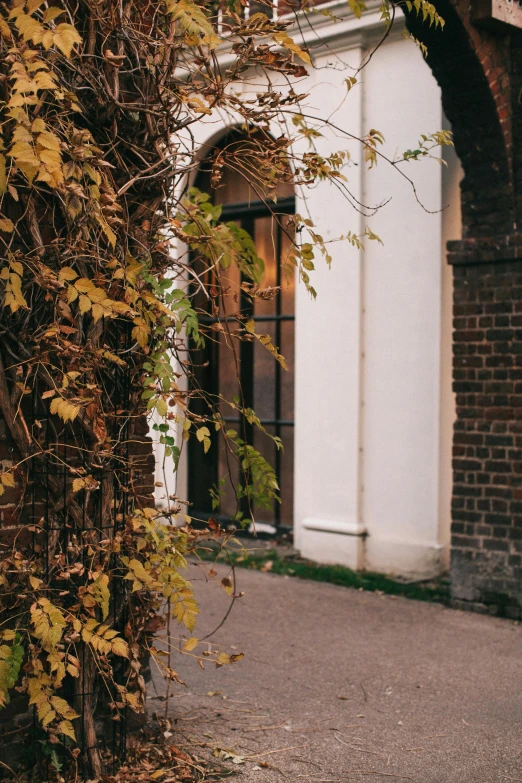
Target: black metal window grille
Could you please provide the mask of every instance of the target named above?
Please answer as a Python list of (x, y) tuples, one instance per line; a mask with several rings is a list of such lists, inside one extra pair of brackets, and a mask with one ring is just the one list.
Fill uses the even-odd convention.
[[(273, 435), (282, 439), (285, 446), (284, 452), (273, 447), (270, 440), (251, 425), (246, 425), (246, 440), (263, 453), (274, 467), (281, 491), (281, 504), (276, 502), (271, 509), (254, 508), (255, 519), (282, 529), (292, 528), (293, 486), (293, 361), (289, 361), (289, 370), (284, 370), (268, 353), (263, 380), (266, 392), (271, 400), (261, 398), (259, 370), (261, 362), (256, 352), (262, 347), (253, 342), (241, 342), (239, 349), (239, 377), (245, 406), (253, 409), (259, 416), (262, 425)], [(279, 290), (273, 301), (270, 312), (259, 312), (244, 291), (238, 290), (238, 309), (243, 317), (253, 320), (259, 333), (270, 333), (273, 343), (285, 354), (285, 344), (293, 355), (295, 316), (293, 302), (293, 288), (286, 292), (281, 267), (281, 262), (284, 250), (286, 216), (295, 213), (295, 198), (279, 198), (276, 204), (268, 204), (261, 201), (223, 205), (221, 217), (222, 221), (236, 221), (259, 244), (262, 220), (269, 220), (274, 257), (264, 259), (267, 267), (265, 274)], [(202, 519), (214, 516), (224, 523), (230, 522), (233, 515), (235, 502), (230, 487), (226, 488), (219, 510), (213, 509), (208, 487), (217, 487), (227, 468), (215, 436), (208, 453), (203, 456), (200, 444), (191, 439), (188, 451), (188, 486), (193, 516)], [(197, 352), (195, 363), (196, 383), (217, 400), (224, 384), (230, 386), (230, 377), (225, 378), (223, 373), (224, 349), (230, 353), (221, 340), (209, 339), (205, 350)], [(229, 427), (240, 426), (240, 418), (225, 404), (222, 408), (223, 418)], [(212, 327), (219, 319), (210, 315), (202, 315), (199, 320), (204, 326)], [(195, 401), (194, 412), (204, 415), (204, 404)], [(244, 499), (240, 503), (240, 510), (248, 517), (248, 505)], [(234, 480), (240, 480), (239, 472), (232, 471)], [(265, 377), (268, 365), (271, 369), (271, 377)]]

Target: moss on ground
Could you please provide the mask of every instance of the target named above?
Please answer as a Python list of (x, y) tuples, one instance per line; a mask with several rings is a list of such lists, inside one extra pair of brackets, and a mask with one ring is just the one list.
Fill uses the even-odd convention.
[[(252, 552), (247, 549), (230, 549), (217, 555), (218, 562), (229, 562), (236, 566), (315, 581), (331, 583), (337, 585), (409, 598), (416, 600), (448, 604), (450, 599), (450, 590), (449, 581), (442, 579), (425, 582), (401, 582), (377, 573), (365, 572), (357, 572), (341, 565), (323, 565), (292, 555), (285, 556), (275, 549), (259, 550)], [(216, 560), (216, 551), (202, 550), (197, 553), (203, 560)]]

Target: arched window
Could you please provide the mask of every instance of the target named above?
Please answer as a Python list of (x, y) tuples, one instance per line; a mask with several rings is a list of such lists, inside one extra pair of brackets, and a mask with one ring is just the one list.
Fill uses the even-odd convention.
[[(240, 286), (246, 281), (234, 265), (220, 273), (222, 296), (221, 317), (239, 312), (255, 321), (257, 333), (270, 335), (271, 340), (285, 358), (288, 369), (283, 369), (259, 342), (234, 342), (235, 351), (230, 349), (228, 334), (212, 330), (205, 349), (196, 355), (195, 375), (198, 385), (213, 395), (222, 395), (227, 401), (239, 396), (238, 371), (245, 406), (253, 409), (268, 433), (282, 439), (284, 450), (278, 450), (272, 440), (255, 427), (247, 426), (247, 439), (275, 468), (280, 488), (281, 503), (274, 503), (272, 508), (254, 507), (255, 520), (284, 530), (293, 526), (293, 443), (294, 407), (294, 276), (282, 272), (281, 263), (291, 246), (291, 230), (287, 225), (287, 216), (295, 213), (293, 186), (288, 184), (279, 187), (271, 200), (261, 197), (259, 188), (250, 185), (252, 175), (244, 151), (250, 141), (233, 130), (223, 140), (217, 149), (233, 151), (234, 145), (243, 146), (242, 155), (232, 156), (222, 170), (220, 187), (212, 189), (209, 161), (216, 153), (216, 147), (202, 165), (195, 184), (200, 190), (211, 194), (213, 202), (222, 205), (221, 221), (235, 221), (250, 234), (265, 265), (261, 288), (278, 287), (280, 292), (271, 299), (256, 298), (253, 303)], [(214, 437), (209, 452), (203, 456), (200, 444), (190, 439), (188, 453), (188, 488), (193, 516), (201, 518), (216, 516), (225, 524), (236, 516), (237, 503), (232, 484), (240, 481), (239, 468), (228, 459), (224, 444)], [(232, 408), (222, 402), (221, 412), (229, 428), (238, 430), (239, 416)], [(218, 487), (220, 492), (219, 509), (213, 509), (208, 487)], [(205, 296), (200, 292), (195, 299), (195, 307), (206, 308)], [(210, 327), (218, 320), (210, 314), (199, 319)], [(193, 411), (205, 415), (204, 403), (195, 400)], [(213, 285), (207, 270), (204, 284)], [(232, 481), (224, 479), (232, 468)], [(231, 319), (232, 330), (239, 325)], [(245, 504), (242, 509), (246, 517), (248, 512)]]

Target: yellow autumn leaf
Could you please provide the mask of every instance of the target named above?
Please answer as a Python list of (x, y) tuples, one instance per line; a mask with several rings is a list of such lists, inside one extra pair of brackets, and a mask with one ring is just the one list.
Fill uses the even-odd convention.
[(78, 278), (78, 274), (70, 267), (62, 267), (58, 274), (58, 278), (61, 282), (64, 281), (70, 281), (74, 280)]
[(111, 312), (107, 310), (99, 304), (92, 304), (92, 314), (94, 322), (97, 323), (102, 317), (111, 315)]
[(91, 309), (92, 303), (88, 296), (84, 295), (80, 295), (79, 300), (79, 310), (82, 315), (89, 311)]
[(0, 152), (0, 196), (6, 192), (8, 182), (7, 175), (6, 158), (4, 154)]
[(52, 6), (45, 10), (43, 17), (43, 22), (47, 24), (52, 21), (60, 15), (64, 14), (65, 12), (64, 10), (59, 8), (55, 6)]
[(38, 90), (51, 89), (56, 89), (57, 87), (56, 77), (51, 73), (46, 70), (38, 72), (34, 74), (34, 80), (36, 84)]
[(198, 639), (195, 637), (190, 637), (185, 643), (183, 647), (183, 650), (189, 652), (193, 650), (194, 650), (198, 643)]
[[(29, 14), (21, 13), (16, 17), (15, 24), (25, 42), (31, 41), (36, 44), (40, 42), (45, 29), (40, 22)], [(10, 17), (11, 17), (13, 12), (11, 12)]]
[(7, 277), (3, 274), (1, 279), (8, 279), (5, 291), (4, 304), (10, 307), (13, 313), (17, 311), (20, 307), (27, 309), (28, 307), (26, 300), (22, 293), (21, 286), (22, 282), (21, 277), (17, 274), (10, 272)]
[(0, 231), (4, 232), (9, 233), (13, 232), (14, 228), (14, 225), (12, 221), (8, 218), (0, 218)]
[(46, 130), (46, 126), (44, 121), (42, 118), (38, 117), (33, 122), (31, 126), (31, 131), (34, 133), (40, 133)]
[(57, 26), (53, 36), (53, 43), (69, 60), (74, 45), (82, 43), (82, 39), (77, 30), (70, 24), (66, 23), (62, 23)]
[(92, 280), (85, 278), (79, 278), (74, 284), (75, 288), (81, 293), (89, 293), (96, 287)]
[(126, 691), (122, 694), (122, 700), (132, 709), (136, 712), (138, 712), (142, 709), (143, 705), (142, 698), (140, 693), (133, 693)]
[(95, 217), (96, 220), (102, 229), (112, 248), (114, 249), (117, 239), (116, 235), (104, 218), (101, 214), (96, 214)]
[(9, 40), (12, 38), (12, 34), (10, 29), (7, 23), (4, 18), (0, 16), (0, 35), (6, 39)]
[(54, 33), (53, 29), (49, 29), (43, 34), (41, 42), (45, 50), (47, 50), (52, 46)]
[(74, 741), (76, 741), (76, 737), (72, 723), (68, 720), (63, 720), (59, 723), (58, 727), (61, 733), (62, 733), (70, 738)]
[(9, 282), (15, 296), (19, 293), (21, 296), (21, 284), (22, 282), (21, 277), (18, 273), (12, 272), (9, 275)]
[(199, 428), (196, 432), (196, 436), (198, 441), (203, 443), (204, 453), (207, 453), (210, 448), (211, 444), (210, 431), (207, 427), (204, 426)]
[(66, 624), (65, 619), (59, 608), (53, 605), (49, 599), (45, 598), (40, 598), (31, 608), (30, 612), (31, 616), (31, 622), (34, 627), (33, 634), (37, 639), (40, 639), (43, 648), (49, 652), (54, 649), (61, 640)]
[(56, 397), (51, 401), (50, 410), (51, 414), (57, 415), (65, 422), (74, 420), (80, 411), (80, 407), (73, 404), (61, 397)]
[(69, 720), (73, 720), (81, 716), (73, 710), (66, 700), (53, 694), (49, 700), (52, 706), (60, 716), (64, 718)]
[(100, 186), (102, 179), (100, 173), (95, 169), (87, 162), (83, 167), (84, 172), (96, 185)]
[(173, 20), (178, 22), (182, 30), (186, 35), (186, 40), (189, 45), (197, 45), (204, 44), (214, 50), (219, 44), (220, 40), (214, 29), (210, 20), (203, 9), (191, 0), (166, 0), (167, 12), (172, 15)]
[(15, 482), (13, 474), (10, 472), (7, 472), (0, 474), (0, 480), (3, 485), (7, 487), (13, 487), (15, 486)]
[(84, 488), (85, 484), (85, 480), (82, 478), (75, 478), (72, 483), (72, 489), (74, 493), (78, 492)]
[[(86, 623), (83, 627), (81, 631), (82, 640), (86, 643), (89, 643), (92, 639), (95, 633), (95, 629), (98, 627), (99, 623), (95, 620), (91, 618)], [(79, 629), (75, 627), (75, 631), (79, 632)]]
[(43, 4), (44, 0), (27, 0), (26, 7), (28, 12), (31, 14), (36, 10)]
[(137, 341), (139, 345), (143, 348), (147, 347), (150, 333), (150, 329), (149, 328), (142, 319), (136, 319), (134, 328), (132, 330), (132, 338)]
[(105, 305), (110, 304), (111, 300), (106, 297), (106, 292), (101, 288), (97, 286), (93, 285), (92, 290), (89, 291), (89, 296), (91, 301), (99, 303), (101, 302)]
[[(102, 619), (105, 620), (109, 613), (110, 600), (109, 581), (109, 576), (106, 574), (100, 574), (88, 588), (88, 592), (92, 595), (96, 603), (100, 606), (102, 613)], [(108, 634), (112, 633), (109, 629)], [(97, 633), (101, 632), (100, 628)], [(106, 639), (108, 636), (104, 635)]]
[(127, 658), (129, 657), (129, 651), (128, 646), (126, 641), (120, 637), (116, 637), (110, 642), (111, 647), (111, 651), (116, 655)]
[(77, 299), (79, 295), (77, 290), (74, 286), (70, 285), (69, 285), (67, 289), (67, 300), (70, 304), (71, 303)]
[(176, 603), (174, 603), (172, 611), (174, 618), (181, 624), (182, 622), (191, 633), (194, 629), (199, 609), (197, 602), (192, 593), (191, 590), (187, 589), (178, 593), (178, 599)]
[(73, 404), (67, 401), (66, 402), (66, 406), (64, 410), (64, 421), (70, 421), (74, 420), (80, 411), (80, 407)]
[(54, 133), (48, 130), (44, 130), (38, 134), (37, 143), (43, 147), (51, 150), (60, 151), (60, 140), (58, 136)]
[[(44, 728), (55, 719), (57, 715), (55, 711), (52, 709), (48, 703), (47, 703), (37, 710), (39, 717)], [(43, 717), (41, 716), (44, 712)]]
[(311, 58), (307, 51), (301, 48), (285, 31), (274, 33), (273, 37), (276, 42), (277, 43), (299, 57), (302, 60), (308, 64), (311, 64)]
[(73, 193), (69, 193), (66, 197), (66, 204), (68, 213), (74, 221), (81, 213), (82, 211), (82, 201), (77, 195)]

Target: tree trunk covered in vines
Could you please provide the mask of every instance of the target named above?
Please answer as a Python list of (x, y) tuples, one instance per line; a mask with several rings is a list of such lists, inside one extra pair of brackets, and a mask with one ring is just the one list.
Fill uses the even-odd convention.
[[(0, 494), (17, 491), (17, 518), (11, 535), (0, 535), (0, 708), (6, 705), (15, 686), (36, 712), (39, 739), (49, 757), (81, 765), (81, 775), (99, 779), (108, 756), (96, 720), (97, 702), (122, 726), (126, 710), (142, 711), (145, 686), (141, 669), (144, 656), (151, 654), (169, 681), (179, 680), (171, 664), (171, 643), (203, 661), (193, 632), (198, 610), (186, 572), (186, 555), (194, 551), (205, 536), (221, 537), (219, 525), (211, 519), (209, 532), (193, 526), (185, 498), (167, 497), (159, 511), (139, 474), (151, 469), (143, 417), (151, 416), (164, 456), (175, 470), (184, 444), (193, 435), (205, 453), (214, 437), (220, 438), (229, 462), (238, 461), (241, 479), (233, 487), (240, 508), (274, 504), (278, 490), (274, 470), (247, 439), (253, 425), (270, 437), (240, 394), (228, 403), (241, 422), (236, 432), (227, 426), (222, 402), (199, 387), (190, 362), (191, 350), (223, 333), (236, 358), (239, 341), (257, 341), (284, 366), (279, 350), (238, 308), (225, 278), (230, 266), (239, 268), (244, 297), (267, 300), (277, 293), (272, 286), (263, 287), (263, 261), (247, 233), (234, 223), (224, 223), (209, 197), (188, 185), (200, 161), (195, 129), (218, 116), (243, 130), (205, 158), (212, 190), (220, 190), (226, 170), (240, 171), (254, 197), (268, 204), (291, 243), (285, 266), (296, 271), (312, 296), (313, 252), (329, 261), (328, 250), (310, 218), (278, 216), (275, 196), (280, 185), (309, 186), (322, 179), (334, 182), (351, 201), (342, 170), (350, 159), (346, 151), (324, 156), (313, 146), (323, 127), (335, 127), (305, 113), (297, 82), (311, 65), (310, 53), (286, 32), (298, 9), (285, 4), (287, 19), (272, 19), (272, 4), (246, 18), (237, 0), (220, 4), (186, 0), (57, 0), (13, 0), (0, 6), (0, 409), (13, 446), (13, 460), (0, 470)], [(370, 165), (376, 161), (381, 137), (374, 129), (362, 141)], [(183, 627), (172, 640), (161, 636), (168, 614)], [(423, 0), (414, 6), (434, 23), (441, 22), (432, 6)], [(209, 656), (220, 666), (241, 658), (216, 652)], [(383, 19), (389, 29), (392, 5), (383, 0)], [(343, 240), (360, 245), (361, 237), (350, 232)], [(297, 140), (310, 142), (305, 152), (297, 153)], [(351, 9), (360, 15), (364, 4), (350, 1)], [(446, 143), (442, 134), (427, 141)], [(220, 586), (233, 594), (229, 579)]]

